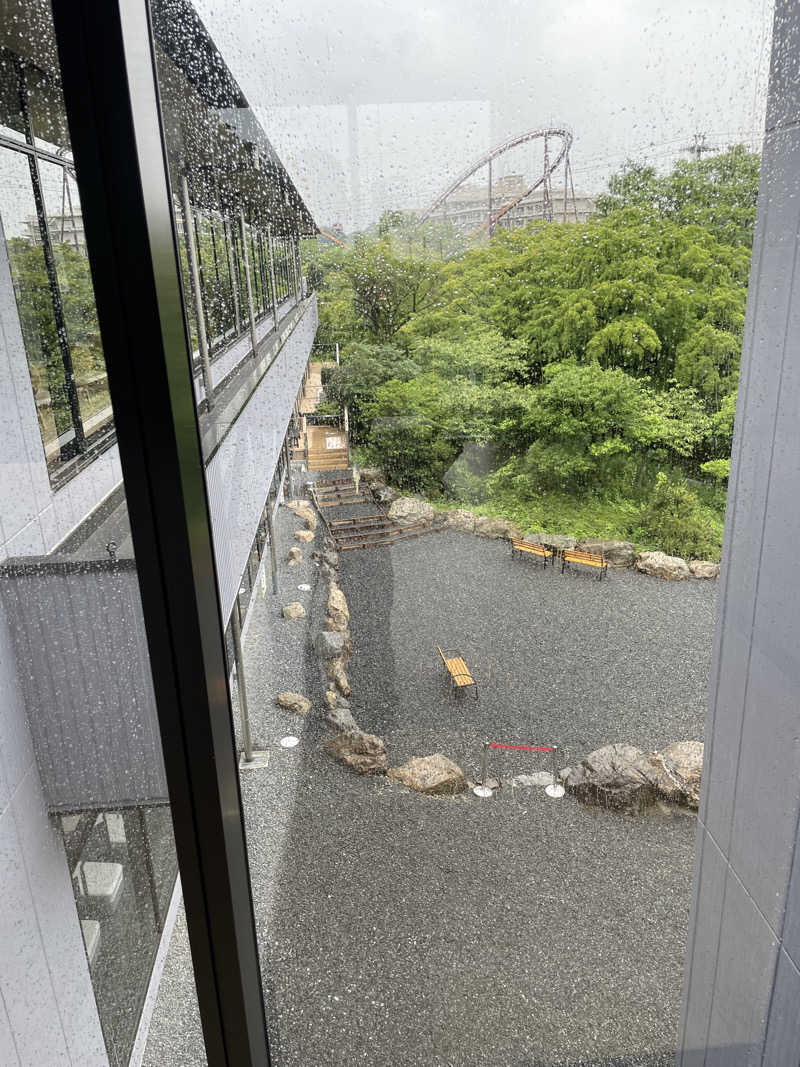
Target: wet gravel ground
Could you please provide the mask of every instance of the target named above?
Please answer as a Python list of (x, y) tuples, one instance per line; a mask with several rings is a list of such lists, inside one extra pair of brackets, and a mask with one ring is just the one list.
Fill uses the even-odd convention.
[[(377, 780), (360, 779), (325, 761), (311, 732), (304, 743), (265, 949), (278, 1065), (521, 1067), (556, 1065), (651, 1067), (673, 1064), (694, 846), (694, 817), (662, 810), (637, 819), (583, 808), (570, 799), (550, 800), (541, 789), (503, 789), (493, 800), (424, 798)], [(392, 763), (441, 750), (474, 773), (482, 739), (562, 744), (567, 762), (608, 741), (627, 740), (646, 749), (701, 736), (715, 607), (714, 583), (669, 583), (617, 571), (601, 584), (591, 574), (545, 571), (531, 560), (511, 560), (507, 544), (443, 532), (383, 549), (344, 553), (342, 583), (349, 602), (355, 655), (349, 666), (358, 723), (386, 738)], [(450, 695), (435, 644), (461, 650), (480, 685), (480, 701)], [(516, 754), (494, 760), (491, 770), (505, 776), (537, 769), (533, 757)]]
[[(322, 679), (310, 645), (324, 613), (324, 588), (304, 546), (305, 563), (290, 570), (281, 564), (281, 596), (259, 598), (245, 641), (255, 743), (270, 750), (269, 766), (241, 778), (274, 1067), (641, 1067), (671, 1067), (674, 1059), (695, 832), (693, 816), (661, 810), (636, 818), (581, 807), (571, 799), (550, 800), (540, 788), (503, 788), (493, 799), (420, 797), (381, 779), (360, 779), (323, 756)], [(355, 654), (350, 664), (354, 714), (362, 727), (385, 737), (392, 764), (440, 750), (476, 774), (482, 740), (563, 745), (562, 765), (611, 740), (629, 741), (649, 750), (676, 740), (701, 737), (715, 606), (716, 583), (669, 583), (617, 571), (601, 584), (589, 573), (560, 574), (526, 559), (512, 561), (507, 544), (458, 534), (438, 533), (385, 548), (343, 553), (342, 584), (350, 605)], [(204, 1062), (169, 1047), (170, 998), (186, 999), (191, 977), (174, 942), (184, 934), (177, 927), (154, 1019), (153, 1064)], [(435, 644), (460, 649), (479, 683), (480, 699), (452, 697)], [(315, 700), (315, 712), (303, 720), (273, 706), (279, 688), (300, 688)], [(542, 768), (529, 754), (493, 756), (491, 772), (506, 777)], [(280, 607), (304, 580), (313, 590), (297, 596), (309, 609), (308, 625), (280, 620)], [(282, 510), (280, 522), (286, 549), (297, 522)], [(302, 739), (294, 750), (280, 750), (276, 740), (289, 731)]]

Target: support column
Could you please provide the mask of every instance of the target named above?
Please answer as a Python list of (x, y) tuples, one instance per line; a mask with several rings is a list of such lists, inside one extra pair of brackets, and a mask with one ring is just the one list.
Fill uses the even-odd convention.
[(205, 323), (200, 282), (199, 268), (192, 224), (192, 213), (187, 178), (184, 173), (181, 180), (181, 191), (184, 232), (197, 330), (202, 375), (208, 411), (213, 408), (213, 389), (211, 376), (209, 351)]
[(244, 215), (243, 211), (240, 211), (239, 219), (240, 231), (243, 253), (243, 265), (245, 274), (246, 290), (248, 305), (249, 325), (253, 358), (257, 355), (257, 338), (250, 271), (248, 256), (247, 239), (246, 229)]
[(233, 640), (239, 702), (240, 719), (244, 756), (244, 760), (249, 763), (253, 761), (253, 754), (249, 723), (249, 716), (244, 669), (244, 661), (241, 643), (241, 628), (239, 618), (238, 596), (231, 615), (231, 631)]
[(284, 438), (284, 445), (283, 443), (287, 474), (287, 494), (289, 501), (294, 497), (292, 480), (291, 457), (288, 439), (288, 430), (287, 434)]
[(269, 538), (270, 556), (273, 592), (274, 596), (278, 594), (278, 579), (277, 558), (274, 525), (272, 507), (268, 499), (267, 506), (267, 522)]

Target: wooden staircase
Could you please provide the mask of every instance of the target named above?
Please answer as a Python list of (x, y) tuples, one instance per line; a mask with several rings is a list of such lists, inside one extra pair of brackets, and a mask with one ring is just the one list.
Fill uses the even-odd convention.
[[(340, 478), (315, 483), (311, 491), (313, 500), (323, 517), (325, 524), (339, 551), (344, 551), (391, 544), (418, 536), (430, 531), (430, 527), (423, 524), (402, 526), (389, 516), (376, 502), (370, 490), (361, 483), (358, 488), (352, 478)], [(369, 513), (336, 518), (331, 516), (330, 509), (347, 508), (366, 505), (371, 508)]]

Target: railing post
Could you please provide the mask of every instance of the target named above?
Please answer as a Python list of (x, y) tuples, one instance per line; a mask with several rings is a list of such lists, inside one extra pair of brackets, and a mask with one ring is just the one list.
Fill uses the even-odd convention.
[(253, 358), (257, 356), (257, 338), (251, 279), (248, 256), (246, 228), (244, 212), (240, 210), (239, 219), (240, 231), (243, 254), (243, 264), (245, 275), (247, 302), (248, 300), (249, 325)]
[(203, 308), (198, 261), (191, 218), (192, 216), (187, 177), (184, 173), (181, 179), (181, 191), (184, 232), (190, 276), (190, 283), (195, 311), (202, 375), (207, 407), (209, 411), (214, 407), (213, 390), (210, 367), (210, 360)]
[(241, 317), (239, 297), (239, 279), (234, 257), (232, 244), (233, 230), (226, 225), (226, 230), (230, 230), (230, 234), (226, 233), (226, 246), (229, 274), (230, 274), (234, 307), (235, 330), (237, 337), (241, 332)]
[(267, 226), (268, 255), (271, 292), (271, 299), (273, 311), (273, 326), (277, 331), (278, 325), (278, 311), (277, 290), (274, 266), (274, 245), (272, 236), (271, 227)]

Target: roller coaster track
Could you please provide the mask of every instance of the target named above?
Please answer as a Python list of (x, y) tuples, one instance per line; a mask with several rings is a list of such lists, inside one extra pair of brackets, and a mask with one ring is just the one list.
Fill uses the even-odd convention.
[[(542, 175), (534, 183), (511, 202), (502, 208), (472, 233), (477, 234), (491, 224), (491, 227), (510, 210), (533, 193), (538, 188), (544, 184), (549, 189), (552, 175), (564, 162), (565, 166), (565, 200), (566, 198), (566, 174), (571, 174), (569, 155), (573, 137), (571, 130), (565, 126), (555, 126), (529, 130), (516, 135), (492, 149), (466, 167), (434, 200), (418, 220), (417, 225), (421, 225), (465, 182), (484, 166), (490, 165), (492, 161), (513, 148), (536, 139), (543, 139), (545, 143), (545, 158)], [(548, 151), (548, 142), (551, 137), (561, 138), (560, 150), (550, 159)]]

